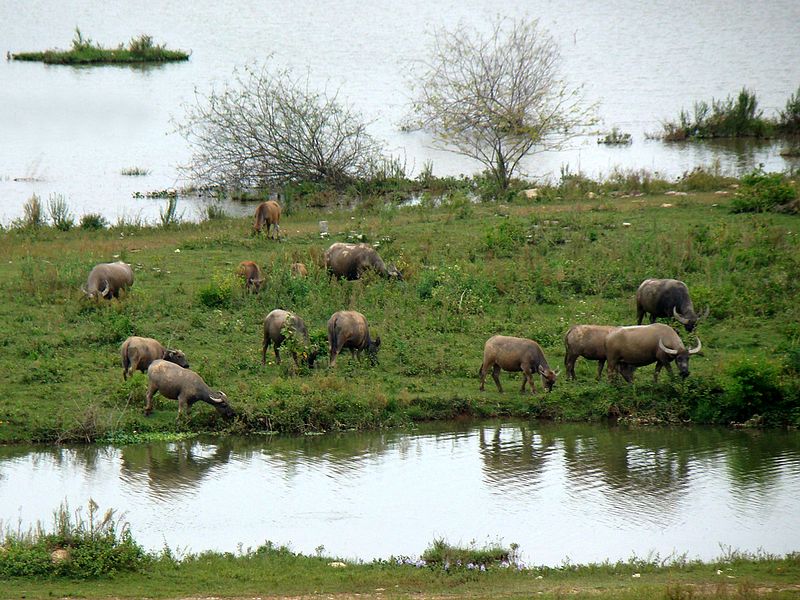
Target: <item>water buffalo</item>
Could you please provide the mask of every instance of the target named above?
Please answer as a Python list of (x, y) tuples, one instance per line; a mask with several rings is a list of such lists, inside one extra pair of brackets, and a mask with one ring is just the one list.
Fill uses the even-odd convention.
[(81, 287), (82, 290), (89, 299), (104, 298), (111, 299), (115, 297), (119, 297), (121, 291), (126, 290), (133, 285), (134, 278), (131, 266), (121, 261), (112, 263), (101, 263), (95, 266), (90, 273), (86, 285)]
[(523, 383), (520, 391), (524, 392), (526, 383), (530, 382), (530, 391), (532, 395), (535, 391), (532, 375), (535, 371), (541, 375), (543, 384), (546, 390), (550, 393), (556, 381), (557, 373), (550, 369), (542, 350), (538, 343), (528, 339), (508, 336), (494, 335), (485, 342), (483, 362), (479, 371), (480, 379), (480, 391), (484, 391), (484, 386), (486, 374), (491, 367), (492, 376), (499, 391), (503, 391), (499, 378), (500, 369), (511, 372), (523, 372)]
[(337, 355), (345, 348), (349, 348), (352, 354), (360, 358), (362, 351), (366, 350), (373, 364), (378, 364), (377, 355), (381, 342), (379, 335), (375, 340), (371, 339), (367, 320), (361, 313), (354, 311), (338, 311), (332, 315), (327, 324), (328, 336), (330, 351), (330, 367), (334, 367)]
[(385, 278), (403, 279), (399, 270), (393, 265), (386, 266), (376, 250), (368, 244), (354, 244), (337, 242), (331, 245), (324, 255), (325, 265), (330, 275), (351, 280), (359, 279), (367, 270), (373, 270)]
[(131, 336), (126, 339), (121, 346), (121, 358), (123, 370), (123, 376), (125, 380), (137, 370), (144, 373), (152, 362), (158, 359), (162, 359), (174, 363), (183, 368), (190, 368), (183, 352), (179, 350), (167, 349), (155, 339), (135, 336)]
[(193, 371), (181, 367), (171, 362), (159, 359), (152, 362), (147, 370), (149, 382), (146, 398), (145, 414), (149, 415), (152, 411), (152, 398), (155, 392), (161, 393), (164, 397), (178, 401), (178, 417), (188, 412), (192, 404), (198, 401), (206, 402), (215, 408), (225, 417), (231, 417), (235, 414), (228, 402), (227, 396), (221, 391), (215, 391), (210, 389), (199, 375)]
[(246, 290), (256, 293), (260, 292), (260, 288), (264, 281), (264, 277), (260, 268), (254, 261), (241, 261), (237, 270), (237, 275), (244, 278)]
[[(319, 351), (309, 349), (309, 337), (307, 328), (302, 318), (291, 312), (279, 309), (275, 309), (268, 314), (264, 320), (262, 352), (262, 365), (266, 364), (266, 352), (271, 343), (274, 349), (277, 364), (282, 363), (279, 350), (289, 332), (306, 348), (305, 362), (311, 369)], [(292, 353), (295, 364), (299, 364), (296, 350), (292, 349)]]
[(296, 262), (291, 264), (290, 268), (290, 272), (292, 276), (296, 277), (301, 278), (307, 277), (308, 273), (307, 267), (304, 263)]
[(592, 325), (575, 325), (569, 329), (564, 338), (565, 348), (565, 361), (566, 373), (569, 378), (575, 379), (575, 364), (578, 357), (583, 357), (589, 360), (594, 360), (598, 361), (597, 379), (600, 380), (603, 368), (606, 361), (606, 351), (605, 344), (606, 336), (617, 327), (612, 326)]
[(641, 325), (645, 313), (650, 313), (650, 322), (654, 323), (658, 317), (674, 318), (684, 325), (687, 332), (692, 332), (698, 321), (709, 314), (708, 307), (702, 316), (698, 316), (694, 311), (693, 305), (686, 285), (681, 281), (673, 279), (647, 279), (641, 283), (636, 293), (637, 317), (637, 324)]
[(656, 382), (660, 371), (663, 366), (672, 374), (671, 362), (676, 361), (681, 376), (685, 378), (689, 375), (688, 363), (690, 356), (699, 352), (703, 346), (698, 338), (697, 347), (687, 350), (675, 330), (665, 324), (655, 323), (656, 324), (620, 327), (609, 333), (606, 338), (606, 349), (609, 380), (619, 371), (630, 384), (633, 380), (633, 370), (638, 367), (656, 363), (654, 378)]
[(277, 201), (269, 200), (259, 204), (255, 212), (255, 216), (253, 228), (254, 233), (261, 233), (263, 227), (266, 223), (267, 237), (271, 237), (270, 232), (270, 226), (272, 226), (272, 232), (274, 239), (279, 239), (280, 233), (280, 228), (279, 224), (281, 215), (281, 208)]

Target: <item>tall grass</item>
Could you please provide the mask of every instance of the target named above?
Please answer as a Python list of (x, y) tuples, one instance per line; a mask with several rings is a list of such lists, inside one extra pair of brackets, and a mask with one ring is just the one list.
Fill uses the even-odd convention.
[(723, 100), (712, 99), (710, 104), (704, 101), (695, 102), (692, 114), (685, 110), (681, 110), (677, 121), (667, 121), (662, 124), (663, 133), (661, 138), (667, 141), (678, 141), (690, 139), (745, 137), (765, 137), (771, 135), (776, 127), (775, 122), (763, 117), (763, 110), (759, 109), (756, 93), (744, 87), (734, 98), (730, 96)]
[(16, 222), (15, 225), (23, 229), (37, 229), (46, 226), (46, 220), (44, 212), (44, 208), (41, 199), (37, 194), (32, 194), (23, 206), (23, 216), (21, 220)]
[(165, 207), (159, 211), (160, 226), (165, 228), (173, 226), (179, 223), (182, 215), (178, 215), (177, 210), (178, 200), (177, 196), (169, 196), (167, 199), (167, 203)]
[(59, 194), (51, 194), (48, 200), (48, 209), (50, 217), (54, 227), (61, 231), (68, 231), (74, 226), (75, 222), (74, 215), (70, 212), (69, 207), (63, 195)]
[(4, 579), (12, 577), (27, 577), (31, 578), (55, 576), (77, 578), (87, 578), (113, 575), (121, 572), (142, 570), (152, 559), (133, 538), (128, 525), (117, 518), (113, 509), (101, 514), (96, 503), (90, 499), (86, 515), (82, 510), (71, 511), (67, 503), (63, 503), (54, 513), (52, 527), (46, 528), (41, 522), (27, 531), (0, 524), (0, 576)]

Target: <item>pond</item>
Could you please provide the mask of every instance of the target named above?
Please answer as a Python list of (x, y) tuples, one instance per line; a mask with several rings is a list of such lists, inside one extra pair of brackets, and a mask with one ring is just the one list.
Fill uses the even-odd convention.
[(322, 545), (326, 555), (364, 559), (419, 555), (436, 537), (463, 544), (518, 543), (528, 563), (552, 565), (643, 557), (687, 554), (689, 558), (713, 559), (727, 549), (784, 553), (800, 549), (800, 436), (797, 432), (728, 430), (719, 428), (630, 428), (599, 425), (495, 421), (428, 425), (412, 431), (392, 431), (297, 437), (231, 437), (125, 446), (47, 447), (0, 447), (0, 517), (5, 527), (52, 522), (52, 511), (66, 500), (73, 510), (94, 499), (102, 510), (113, 508), (123, 513), (137, 539), (150, 549), (234, 551), (271, 541), (311, 555)]
[[(485, 28), (496, 15), (536, 17), (554, 35), (562, 51), (564, 75), (575, 84), (584, 84), (587, 101), (599, 103), (599, 134), (616, 127), (632, 135), (633, 144), (621, 148), (597, 145), (598, 134), (575, 140), (567, 150), (537, 155), (524, 165), (524, 175), (558, 178), (563, 170), (595, 176), (608, 175), (613, 169), (652, 171), (673, 179), (696, 167), (717, 165), (726, 173), (739, 174), (763, 163), (768, 170), (783, 170), (795, 164), (780, 156), (781, 143), (667, 144), (647, 139), (647, 134), (660, 132), (661, 121), (675, 119), (681, 109), (691, 109), (695, 101), (727, 98), (746, 86), (755, 91), (766, 116), (774, 116), (800, 84), (800, 46), (796, 42), (800, 5), (797, 1), (643, 3), (630, 0), (578, 1), (566, 5), (546, 0), (472, 0), (465, 2), (363, 1), (199, 0), (188, 9), (181, 3), (112, 6), (98, 0), (32, 5), (22, 0), (0, 2), (4, 53), (69, 46), (77, 25), (86, 37), (111, 48), (144, 32), (172, 48), (192, 50), (190, 62), (145, 68), (119, 67), (68, 67), (0, 60), (0, 224), (21, 217), (23, 203), (35, 192), (46, 202), (53, 195), (62, 195), (77, 216), (96, 211), (110, 220), (157, 221), (165, 199), (133, 198), (134, 194), (185, 185), (179, 166), (189, 161), (190, 147), (175, 131), (194, 95), (231, 78), (234, 68), (269, 61), (308, 73), (313, 85), (335, 89), (372, 123), (369, 130), (404, 160), (412, 177), (430, 160), (436, 175), (474, 174), (480, 166), (458, 155), (433, 150), (426, 135), (402, 132), (399, 125), (410, 102), (409, 86), (405, 76), (411, 62), (425, 57), (429, 30), (463, 24)], [(198, 219), (203, 203), (183, 200), (178, 211), (186, 219)], [(121, 171), (136, 167), (149, 173), (143, 177), (124, 176)], [(242, 213), (243, 207), (230, 204), (226, 210)]]

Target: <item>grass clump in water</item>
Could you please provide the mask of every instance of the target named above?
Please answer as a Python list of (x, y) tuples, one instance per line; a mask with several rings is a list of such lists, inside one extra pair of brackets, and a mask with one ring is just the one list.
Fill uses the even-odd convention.
[(180, 50), (169, 50), (163, 45), (155, 44), (151, 36), (143, 34), (136, 38), (131, 39), (126, 48), (122, 43), (116, 48), (109, 49), (101, 46), (83, 35), (79, 28), (76, 27), (71, 49), (67, 50), (48, 50), (41, 52), (25, 52), (12, 54), (11, 59), (23, 61), (43, 62), (47, 64), (67, 64), (71, 65), (92, 64), (137, 63), (158, 63), (188, 60), (189, 54)]

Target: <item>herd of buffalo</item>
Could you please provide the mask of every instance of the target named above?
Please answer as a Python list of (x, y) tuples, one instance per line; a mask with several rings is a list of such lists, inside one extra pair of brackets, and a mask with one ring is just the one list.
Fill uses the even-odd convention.
[[(635, 368), (655, 363), (655, 380), (664, 366), (672, 374), (671, 362), (675, 362), (682, 377), (689, 376), (688, 359), (701, 350), (700, 339), (695, 348), (687, 349), (674, 328), (654, 321), (658, 318), (675, 318), (690, 333), (709, 312), (699, 315), (695, 312), (686, 284), (674, 279), (646, 279), (636, 291), (637, 326), (573, 325), (564, 336), (566, 376), (575, 379), (575, 362), (580, 357), (598, 362), (598, 380), (607, 361), (609, 378), (619, 374), (628, 382), (632, 382)], [(156, 392), (178, 402), (178, 416), (187, 413), (193, 402), (202, 401), (214, 406), (226, 418), (235, 414), (223, 391), (210, 389), (200, 376), (189, 368), (189, 363), (181, 351), (166, 348), (155, 339), (133, 336), (125, 340), (120, 348), (124, 379), (137, 370), (148, 374), (145, 414), (152, 413), (152, 398)], [(533, 376), (538, 373), (546, 390), (550, 392), (559, 373), (551, 369), (539, 344), (531, 339), (497, 335), (486, 340), (480, 372), (480, 391), (484, 390), (485, 377), (490, 370), (498, 390), (502, 392), (499, 376), (501, 370), (523, 373), (522, 393), (528, 383), (532, 394), (535, 390)], [(281, 362), (280, 349), (290, 336), (296, 342), (290, 345), (294, 361), (313, 367), (318, 352), (310, 347), (308, 330), (301, 316), (285, 310), (275, 309), (266, 316), (263, 325), (262, 364), (266, 362), (267, 348), (273, 347), (277, 364)], [(324, 254), (325, 267), (331, 276), (355, 281), (370, 270), (385, 278), (402, 280), (402, 274), (392, 265), (386, 265), (374, 248), (367, 244), (333, 243)], [(380, 337), (372, 338), (365, 315), (355, 311), (336, 311), (328, 321), (329, 366), (334, 367), (339, 353), (346, 348), (359, 357), (364, 350), (375, 364), (381, 342)], [(133, 270), (124, 262), (98, 264), (91, 270), (83, 291), (89, 299), (113, 299), (133, 285)], [(281, 207), (271, 199), (258, 205), (253, 230), (259, 234), (266, 225), (267, 234), (279, 239)], [(265, 279), (258, 265), (252, 261), (242, 261), (238, 270), (247, 290), (257, 293)], [(291, 267), (292, 276), (306, 277), (307, 269), (303, 263), (293, 263)], [(649, 312), (650, 325), (640, 325)], [(298, 356), (298, 348), (306, 349)]]

